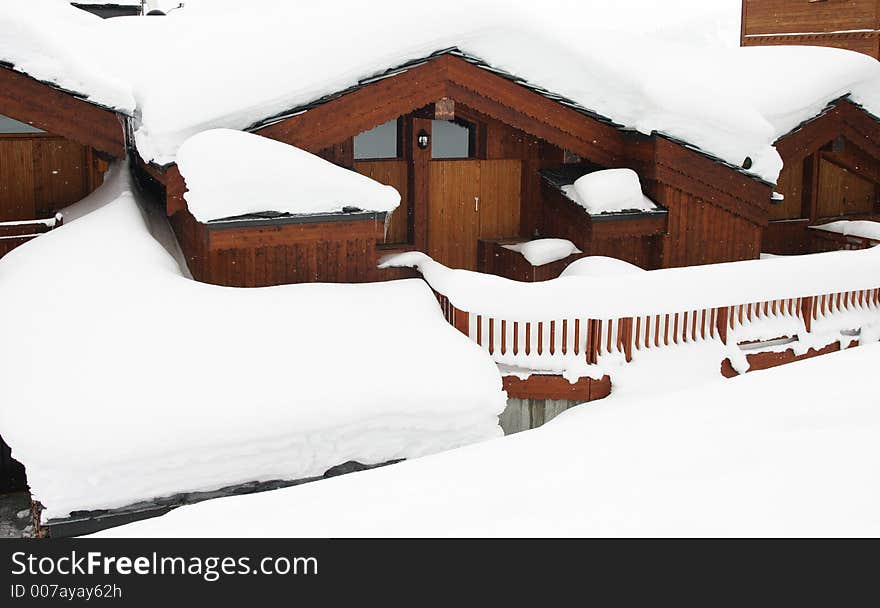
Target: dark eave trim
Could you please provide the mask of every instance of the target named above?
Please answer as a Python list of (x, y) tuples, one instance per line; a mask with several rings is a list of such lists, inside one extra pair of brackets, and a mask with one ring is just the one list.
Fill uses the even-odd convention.
[(356, 221), (385, 221), (386, 212), (363, 212), (346, 212), (310, 214), (282, 215), (275, 217), (263, 217), (255, 215), (226, 218), (210, 221), (206, 224), (209, 230), (219, 230), (256, 227), (301, 224), (330, 223)]

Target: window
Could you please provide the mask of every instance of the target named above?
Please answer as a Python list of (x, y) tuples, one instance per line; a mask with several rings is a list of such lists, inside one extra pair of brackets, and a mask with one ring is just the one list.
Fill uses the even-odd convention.
[(399, 140), (398, 131), (398, 121), (395, 119), (354, 137), (354, 160), (399, 158), (398, 144)]
[(2, 115), (0, 115), (0, 133), (8, 134), (29, 133), (42, 133), (43, 131), (30, 125), (15, 120)]
[(446, 159), (467, 158), (471, 156), (471, 128), (458, 123), (440, 120), (433, 120), (432, 125), (432, 157), (438, 159)]

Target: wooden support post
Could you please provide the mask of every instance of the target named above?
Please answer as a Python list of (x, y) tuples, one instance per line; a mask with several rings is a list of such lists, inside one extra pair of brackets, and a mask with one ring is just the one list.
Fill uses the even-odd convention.
[(428, 174), (431, 157), (431, 146), (420, 148), (418, 142), (420, 133), (427, 134), (430, 142), (432, 121), (430, 119), (412, 118), (407, 151), (410, 163), (409, 180), (409, 195), (411, 200), (412, 218), (412, 240), (417, 250), (428, 252), (428, 220), (429, 194), (429, 178)]

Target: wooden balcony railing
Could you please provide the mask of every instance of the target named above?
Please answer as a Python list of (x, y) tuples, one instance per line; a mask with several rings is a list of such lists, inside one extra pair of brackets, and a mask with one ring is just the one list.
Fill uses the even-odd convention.
[(0, 258), (1, 258), (17, 247), (40, 235), (59, 227), (63, 224), (63, 217), (60, 213), (51, 218), (47, 219), (0, 222)]
[[(595, 364), (603, 354), (620, 353), (630, 362), (634, 352), (708, 340), (739, 344), (756, 340), (804, 335), (829, 329), (844, 315), (854, 327), (880, 321), (880, 288), (742, 304), (726, 307), (691, 310), (675, 313), (608, 319), (570, 318), (521, 322), (459, 310), (444, 295), (438, 295), (445, 319), (485, 349), (500, 363), (515, 364), (521, 358), (524, 365), (533, 364), (535, 359), (574, 355), (585, 357), (588, 364)], [(760, 325), (776, 327), (786, 336), (761, 335)]]
[(817, 253), (844, 250), (859, 250), (871, 248), (880, 245), (880, 240), (864, 237), (852, 235), (845, 235), (814, 228), (807, 231), (810, 235), (810, 251)]

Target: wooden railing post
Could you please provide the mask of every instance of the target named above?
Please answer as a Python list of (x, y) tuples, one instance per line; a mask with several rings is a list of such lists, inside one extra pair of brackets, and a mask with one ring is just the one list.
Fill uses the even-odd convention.
[(805, 331), (810, 334), (812, 327), (812, 319), (815, 297), (806, 297), (801, 299), (801, 315), (805, 325)]
[(453, 311), (454, 327), (464, 334), (465, 336), (469, 336), (469, 313), (453, 307), (452, 310)]
[(633, 333), (633, 328), (634, 322), (632, 317), (626, 318), (620, 320), (619, 334), (623, 342), (623, 349), (627, 363), (632, 361), (634, 336)]
[(723, 344), (727, 344), (728, 339), (729, 317), (729, 307), (722, 307), (717, 309), (716, 320), (716, 327), (719, 337)]

